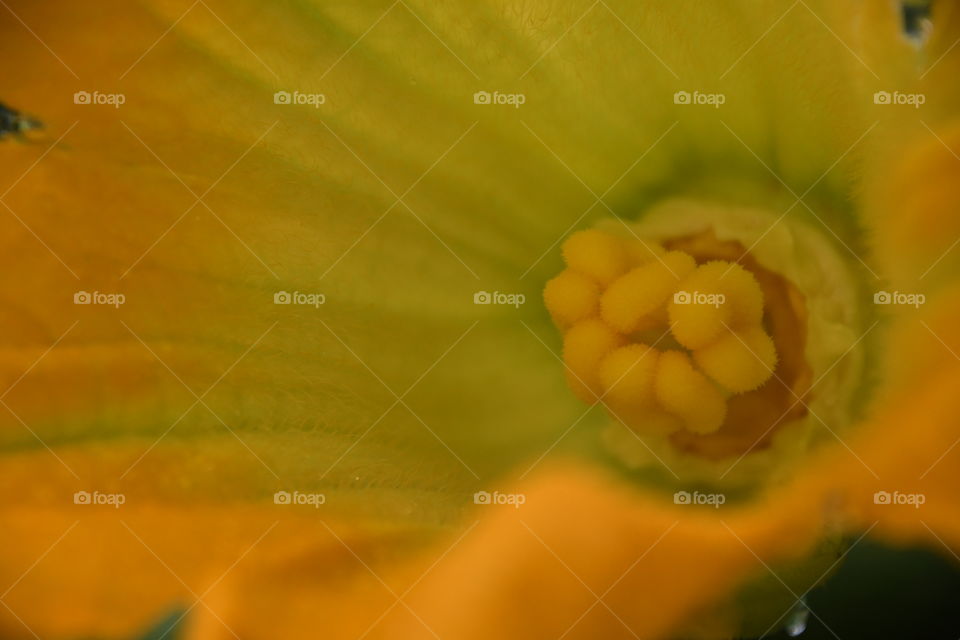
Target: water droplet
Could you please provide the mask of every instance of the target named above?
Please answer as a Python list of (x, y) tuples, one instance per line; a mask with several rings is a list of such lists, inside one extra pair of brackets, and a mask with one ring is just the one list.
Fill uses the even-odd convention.
[(931, 29), (930, 12), (930, 0), (902, 0), (902, 10), (903, 26), (904, 32), (908, 38), (918, 45), (923, 44), (928, 37)]
[(797, 637), (806, 632), (810, 610), (802, 598), (794, 607), (788, 615), (784, 627), (786, 634), (791, 637)]

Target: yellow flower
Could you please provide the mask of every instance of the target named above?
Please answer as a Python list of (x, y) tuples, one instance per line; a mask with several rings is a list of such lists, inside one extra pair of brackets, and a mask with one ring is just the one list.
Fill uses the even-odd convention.
[(959, 10), (950, 0), (933, 2), (929, 29), (906, 34), (897, 3), (814, 0), (626, 2), (278, 2), (161, 0), (91, 4), (13, 1), (0, 8), (4, 67), (0, 203), (4, 230), (2, 434), (0, 636), (135, 638), (167, 614), (187, 638), (478, 638), (711, 637), (774, 630), (801, 597), (835, 568), (846, 537), (926, 544), (945, 553), (960, 546), (954, 446), (958, 440), (960, 207)]

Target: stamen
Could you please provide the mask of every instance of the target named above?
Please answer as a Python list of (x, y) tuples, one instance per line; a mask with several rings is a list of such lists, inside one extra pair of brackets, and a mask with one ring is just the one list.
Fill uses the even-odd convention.
[(633, 411), (654, 406), (654, 381), (659, 355), (657, 350), (641, 343), (637, 343), (618, 348), (613, 351), (602, 360), (600, 367), (600, 380), (605, 393), (605, 400), (623, 410)]
[(581, 320), (598, 315), (600, 294), (600, 286), (593, 280), (587, 276), (572, 270), (568, 268), (547, 283), (544, 293), (544, 300), (547, 308), (556, 324), (561, 327), (567, 327)]
[(603, 392), (599, 376), (599, 367), (602, 360), (609, 352), (625, 343), (626, 339), (598, 319), (590, 318), (577, 323), (564, 336), (563, 359), (568, 371), (567, 381), (569, 386), (580, 399), (589, 404), (597, 402)]
[(730, 327), (758, 326), (762, 319), (763, 307), (763, 294), (755, 278), (738, 264), (721, 261), (711, 261), (699, 267), (679, 284), (679, 298), (672, 301), (668, 308), (671, 327), (678, 342), (691, 350), (699, 349), (713, 342)]
[(723, 422), (726, 412), (726, 400), (720, 392), (705, 376), (695, 369), (689, 357), (684, 353), (672, 350), (663, 353), (659, 360), (656, 379), (656, 397), (662, 407), (669, 412), (681, 418), (688, 430), (700, 434), (713, 432), (719, 429)]
[(606, 289), (601, 298), (601, 315), (604, 321), (621, 333), (628, 334), (641, 330), (645, 324), (650, 324), (650, 317), (657, 311), (663, 308), (676, 289), (678, 279), (684, 277), (695, 269), (696, 263), (692, 257), (680, 251), (672, 251), (665, 254), (662, 258), (654, 259), (644, 265), (635, 268), (616, 280)]
[(622, 274), (629, 268), (631, 259), (624, 242), (621, 238), (596, 230), (586, 230), (574, 233), (567, 239), (562, 248), (562, 255), (567, 265), (573, 270), (592, 278), (602, 285), (607, 285)]
[(721, 336), (712, 344), (694, 351), (694, 357), (697, 363), (710, 377), (732, 393), (742, 393), (754, 390), (770, 378), (777, 359), (776, 351), (772, 340), (761, 327), (755, 326), (743, 330), (733, 331)]
[[(575, 233), (564, 244), (562, 252), (567, 268), (545, 286), (544, 301), (557, 327), (564, 333), (563, 359), (568, 370), (567, 383), (579, 398), (588, 404), (603, 403), (613, 416), (635, 430), (665, 434), (680, 432), (703, 436), (723, 429), (730, 396), (756, 390), (769, 380), (777, 363), (777, 350), (763, 326), (765, 295), (754, 275), (735, 261), (711, 260), (699, 265), (691, 254), (594, 229)], [(664, 340), (664, 348), (658, 349), (653, 340)]]

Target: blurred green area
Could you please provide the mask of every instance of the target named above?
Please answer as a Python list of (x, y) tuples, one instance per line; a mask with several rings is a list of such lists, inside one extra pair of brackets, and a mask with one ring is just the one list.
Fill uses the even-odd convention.
[[(957, 640), (960, 636), (960, 563), (953, 558), (924, 549), (889, 548), (865, 539), (852, 549), (839, 569), (828, 581), (807, 596), (807, 603), (812, 613), (808, 618), (806, 631), (797, 637), (806, 640), (869, 640), (892, 639), (917, 640)], [(778, 640), (790, 638), (783, 630), (766, 637)]]

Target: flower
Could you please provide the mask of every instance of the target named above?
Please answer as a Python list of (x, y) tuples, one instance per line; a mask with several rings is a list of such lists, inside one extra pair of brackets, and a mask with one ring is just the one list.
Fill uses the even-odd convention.
[[(2, 102), (46, 125), (0, 141), (6, 247), (3, 437), (1, 630), (12, 637), (132, 637), (171, 611), (187, 637), (426, 637), (663, 637), (769, 628), (834, 565), (837, 540), (861, 533), (952, 550), (960, 543), (953, 465), (958, 384), (957, 188), (957, 5), (935, 1), (927, 40), (907, 39), (896, 4), (812, 1), (624, 3), (357, 3), (141, 2), (92, 7), (57, 1), (8, 3), (0, 47), (8, 76)], [(754, 345), (773, 340), (756, 378), (735, 385), (699, 351), (715, 346), (717, 316), (696, 317), (674, 351), (669, 381), (657, 395), (675, 434), (647, 440), (646, 422), (589, 411), (567, 387), (558, 334), (539, 296), (563, 267), (560, 244), (591, 231), (665, 246), (708, 293), (729, 295), (706, 270), (731, 240), (747, 249), (738, 306)], [(780, 590), (772, 608), (731, 604), (744, 585), (766, 589)], [(778, 440), (754, 446), (783, 410), (795, 423), (778, 429)], [(756, 287), (763, 291), (765, 325), (746, 312)], [(579, 283), (611, 292), (623, 271)], [(599, 370), (586, 365), (578, 377), (598, 375), (594, 394), (610, 391)], [(611, 256), (604, 248), (584, 263), (587, 271)], [(607, 363), (617, 381), (631, 368)]]

